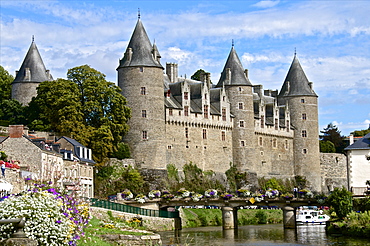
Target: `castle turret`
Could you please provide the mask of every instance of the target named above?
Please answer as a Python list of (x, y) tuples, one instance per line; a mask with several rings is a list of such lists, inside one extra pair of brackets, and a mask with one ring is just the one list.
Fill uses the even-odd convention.
[(230, 111), (233, 116), (233, 130), (232, 134), (233, 142), (233, 163), (239, 170), (255, 172), (257, 171), (253, 165), (254, 155), (255, 153), (253, 145), (254, 133), (254, 121), (253, 102), (252, 85), (248, 78), (247, 70), (244, 70), (239, 58), (233, 46), (232, 47), (218, 83), (216, 87), (224, 87), (228, 96), (230, 103)]
[(40, 54), (33, 39), (31, 45), (19, 70), (20, 71), (16, 71), (16, 76), (12, 84), (12, 99), (19, 101), (23, 105), (28, 105), (32, 98), (37, 96), (37, 91), (36, 89), (41, 82), (48, 81), (52, 81), (53, 79), (49, 71), (45, 67)]
[(291, 124), (295, 131), (293, 143), (294, 147), (294, 163), (295, 175), (303, 176), (307, 178), (309, 185), (312, 190), (320, 192), (321, 188), (320, 155), (319, 151), (318, 126), (318, 97), (312, 88), (312, 83), (309, 82), (296, 56), (295, 55), (281, 90), (278, 97), (279, 103), (281, 105), (289, 105)]
[(162, 169), (166, 168), (165, 159), (165, 146), (164, 142), (165, 136), (164, 89), (163, 67), (160, 63), (160, 55), (155, 45), (151, 45), (146, 32), (140, 19), (139, 18), (123, 58), (120, 61), (119, 67), (117, 68), (118, 74), (118, 85), (122, 90), (122, 94), (127, 100), (127, 104), (132, 110), (132, 116), (129, 122), (130, 130), (123, 140), (128, 143), (130, 147), (132, 156), (141, 167), (146, 168), (151, 168)]

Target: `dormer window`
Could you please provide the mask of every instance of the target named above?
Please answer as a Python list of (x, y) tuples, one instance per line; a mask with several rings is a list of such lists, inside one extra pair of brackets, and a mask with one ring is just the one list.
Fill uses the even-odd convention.
[(188, 92), (184, 92), (184, 100), (188, 100)]

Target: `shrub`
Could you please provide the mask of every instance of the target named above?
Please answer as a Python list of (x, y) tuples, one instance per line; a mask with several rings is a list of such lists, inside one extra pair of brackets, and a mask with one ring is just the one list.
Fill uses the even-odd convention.
[(342, 189), (336, 188), (335, 188), (333, 192), (329, 196), (327, 201), (330, 206), (332, 206), (338, 217), (342, 219), (349, 213), (352, 211), (352, 193), (348, 191), (345, 187), (340, 188)]
[(258, 222), (258, 224), (266, 224), (267, 222), (267, 217), (266, 213), (262, 210), (258, 210), (255, 215), (256, 218)]

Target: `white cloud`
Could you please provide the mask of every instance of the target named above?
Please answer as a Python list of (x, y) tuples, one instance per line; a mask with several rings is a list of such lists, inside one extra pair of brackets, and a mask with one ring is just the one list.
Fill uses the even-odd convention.
[(277, 1), (273, 1), (267, 0), (265, 1), (261, 1), (251, 6), (253, 6), (261, 8), (270, 8), (276, 6), (278, 4), (279, 4), (280, 1), (279, 0)]

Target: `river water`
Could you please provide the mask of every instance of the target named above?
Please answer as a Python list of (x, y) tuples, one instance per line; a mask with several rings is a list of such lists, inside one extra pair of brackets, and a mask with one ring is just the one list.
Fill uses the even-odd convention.
[(325, 225), (306, 225), (298, 226), (297, 229), (284, 229), (282, 224), (275, 224), (273, 225), (255, 225), (241, 226), (236, 230), (222, 230), (222, 227), (211, 227), (185, 228), (180, 231), (177, 237), (173, 231), (161, 232), (160, 233), (162, 240), (164, 246), (237, 246), (254, 245), (258, 246), (271, 245), (291, 246), (296, 245), (310, 245), (351, 246), (357, 246), (370, 245), (370, 239), (355, 239), (343, 237), (334, 237), (326, 235), (325, 230)]

